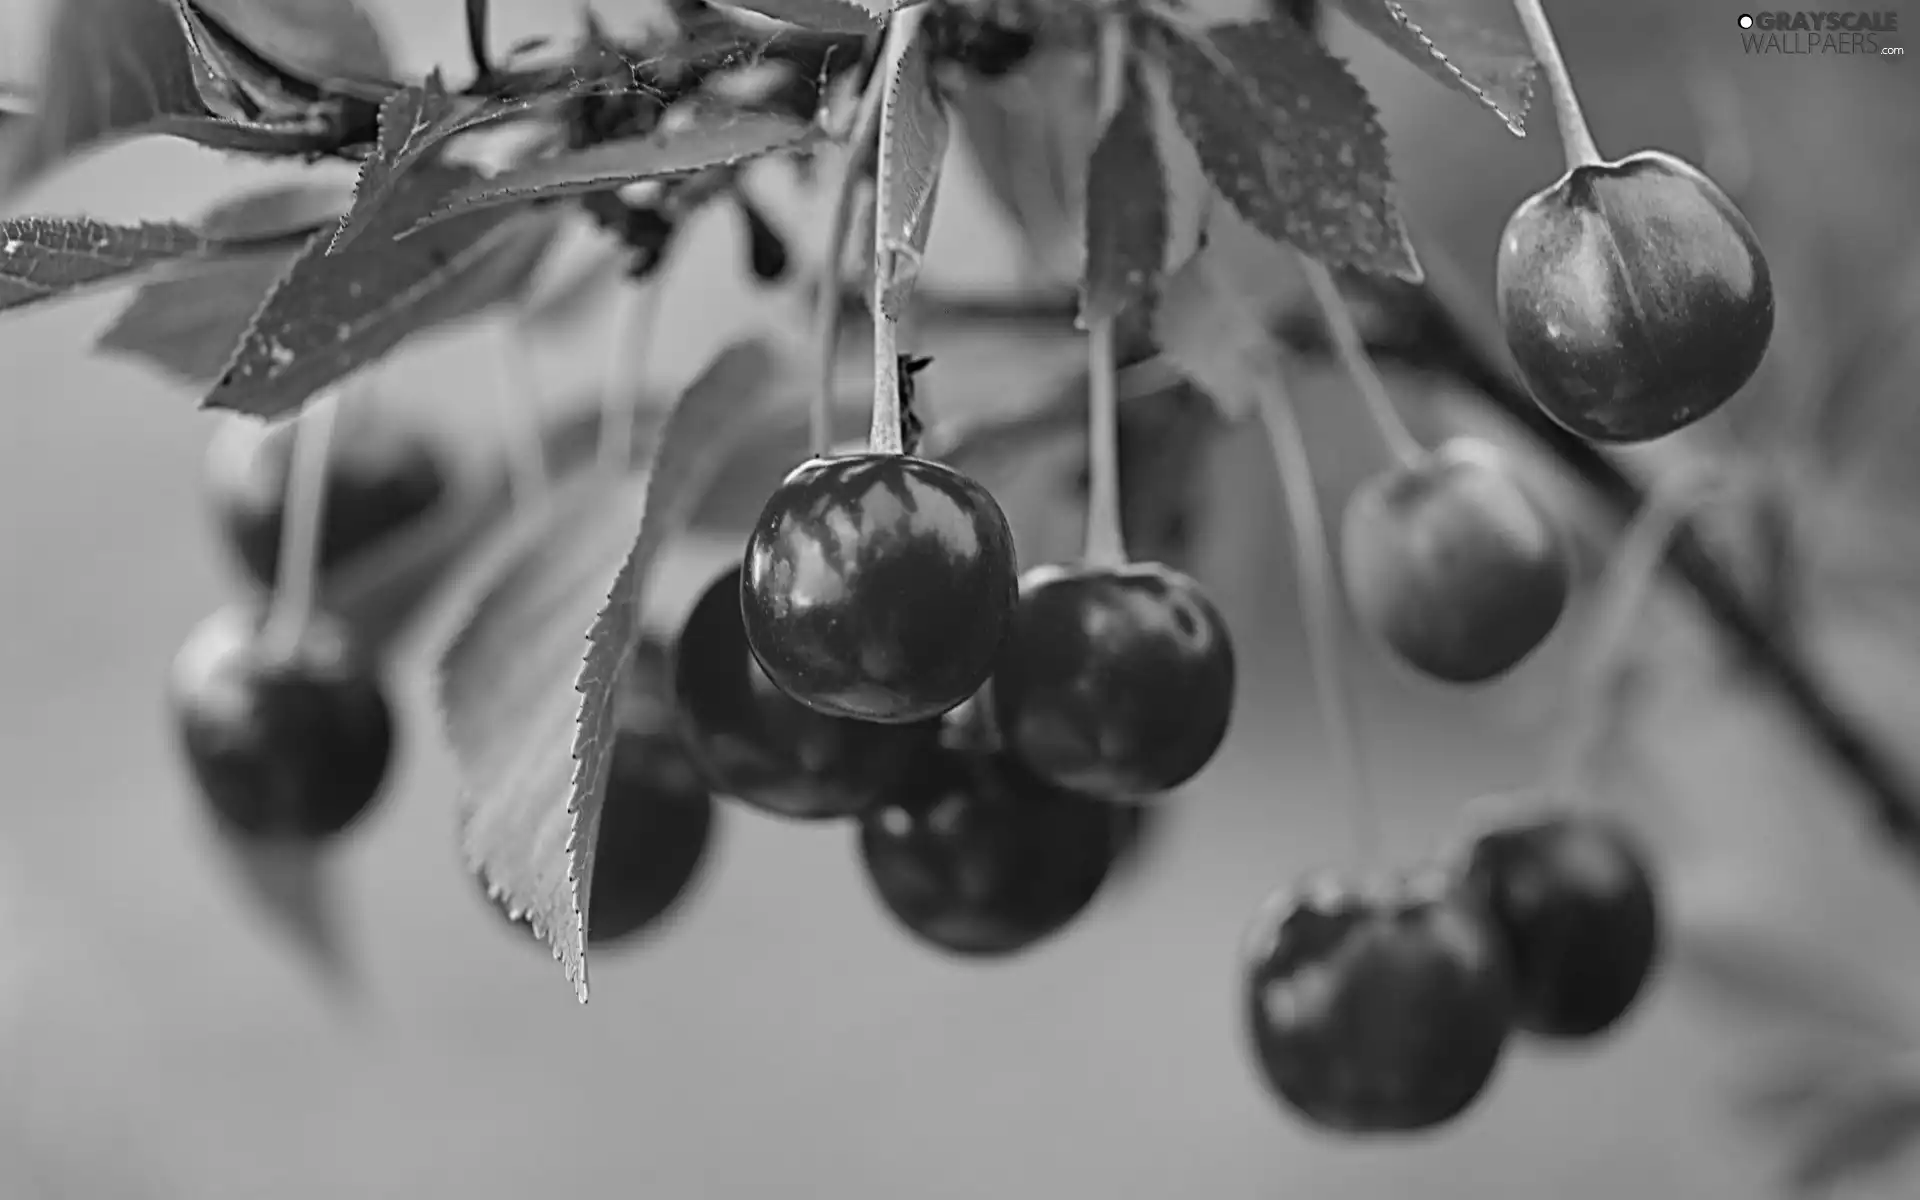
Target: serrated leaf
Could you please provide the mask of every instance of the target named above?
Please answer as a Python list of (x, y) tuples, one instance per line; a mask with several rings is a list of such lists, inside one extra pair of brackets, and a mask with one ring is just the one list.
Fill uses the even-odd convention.
[(715, 110), (690, 124), (642, 138), (614, 141), (541, 159), (469, 184), (449, 194), (404, 231), (408, 238), (444, 222), (507, 206), (613, 189), (630, 183), (732, 165), (778, 151), (797, 148), (819, 136), (816, 126), (792, 117), (768, 113), (729, 113)]
[(353, 201), (328, 243), (328, 254), (341, 253), (367, 225), (373, 222), (375, 213), (392, 197), (407, 171), (457, 132), (460, 118), (471, 114), (477, 102), (451, 96), (445, 88), (441, 74), (435, 70), (422, 85), (404, 88), (389, 96), (380, 107), (376, 140), (371, 153), (361, 166), (355, 184)]
[(203, 406), (278, 418), (298, 411), (310, 396), (382, 357), (416, 334), (476, 315), (522, 294), (554, 241), (561, 214), (484, 212), (447, 222), (420, 236), (395, 243), (394, 221), (408, 219), (411, 189), (439, 196), (477, 177), (470, 169), (429, 162), (408, 173), (397, 187), (393, 206), (376, 212), (364, 239), (337, 254), (327, 254), (328, 234), (317, 234), (281, 278), (247, 330), (221, 378), (205, 396)]
[(299, 119), (319, 96), (311, 89), (305, 88), (259, 56), (216, 20), (205, 16), (191, 0), (172, 0), (200, 97), (214, 115), (228, 121), (272, 123)]
[[(215, 17), (269, 63), (288, 74), (327, 88), (343, 88), (389, 80), (396, 72), (380, 30), (359, 0), (195, 0), (196, 6)], [(379, 89), (384, 93), (395, 85), (388, 83)]]
[(1082, 322), (1113, 318), (1126, 307), (1150, 295), (1157, 287), (1167, 259), (1170, 233), (1169, 194), (1165, 170), (1151, 123), (1150, 101), (1137, 72), (1129, 72), (1123, 102), (1096, 144), (1088, 168), (1086, 227), (1086, 263), (1081, 306)]
[(1364, 87), (1317, 40), (1290, 21), (1240, 22), (1200, 28), (1165, 17), (1145, 22), (1141, 42), (1158, 50), (1178, 120), (1214, 187), (1252, 226), (1270, 238), (1286, 242), (1333, 267), (1345, 266), (1412, 280), (1421, 278), (1417, 261), (1394, 203), (1385, 137)]
[[(299, 252), (292, 251), (236, 256), (179, 279), (161, 280), (144, 284), (93, 345), (96, 351), (130, 357), (157, 367), (182, 382), (209, 388), (219, 379), (257, 313)], [(347, 199), (339, 187), (289, 184), (249, 194), (210, 209), (201, 219), (200, 230), (210, 238), (245, 238), (319, 222), (340, 211)]]
[(951, 135), (951, 126), (943, 100), (933, 80), (920, 24), (915, 23), (906, 34), (906, 43), (898, 48), (883, 110), (875, 209), (876, 236), (892, 253), (893, 268), (881, 297), (882, 315), (898, 321), (918, 276), (930, 232), (940, 176)]
[(205, 251), (210, 243), (200, 231), (175, 223), (151, 223), (132, 226), (113, 225), (87, 219), (34, 217), (0, 220), (0, 312), (56, 299), (77, 291)]
[(274, 127), (220, 120), (209, 111), (198, 91), (191, 57), (171, 5), (157, 0), (64, 0), (55, 7), (43, 55), (45, 85), (36, 111), (12, 143), (0, 173), (0, 194), (15, 190), (71, 156), (111, 138), (153, 133), (180, 137), (219, 149), (274, 155), (309, 154), (331, 149), (333, 130), (315, 127)]
[(1437, 81), (1476, 100), (1498, 115), (1516, 136), (1523, 136), (1537, 67), (1523, 34), (1516, 28), (1499, 28), (1489, 24), (1483, 8), (1470, 14), (1443, 0), (1335, 0), (1341, 10), (1370, 34)]
[(615, 479), (592, 475), (555, 500), (542, 519), (522, 533), (521, 550), (483, 595), (441, 659), (439, 694), (443, 718), (465, 782), (460, 821), (467, 863), (513, 911), (523, 913), (550, 945), (583, 1003), (588, 995), (582, 916), (592, 875), (619, 673), (632, 656), (640, 634), (639, 592), (664, 544), (684, 528), (727, 455), (784, 396), (776, 388), (787, 372), (768, 344), (752, 340), (726, 349), (680, 397), (639, 473)]

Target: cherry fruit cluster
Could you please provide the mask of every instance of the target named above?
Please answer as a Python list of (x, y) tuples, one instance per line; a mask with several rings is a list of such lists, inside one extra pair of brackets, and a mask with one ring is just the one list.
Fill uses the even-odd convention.
[(1465, 840), (1462, 848), (1403, 872), (1323, 874), (1270, 900), (1250, 931), (1242, 975), (1244, 1020), (1258, 1070), (1276, 1098), (1320, 1127), (1349, 1134), (1408, 1133), (1450, 1122), (1486, 1091), (1514, 1033), (1560, 1043), (1590, 1041), (1617, 1027), (1644, 991), (1657, 965), (1662, 940), (1651, 864), (1631, 832), (1604, 814), (1534, 803), (1509, 809)]

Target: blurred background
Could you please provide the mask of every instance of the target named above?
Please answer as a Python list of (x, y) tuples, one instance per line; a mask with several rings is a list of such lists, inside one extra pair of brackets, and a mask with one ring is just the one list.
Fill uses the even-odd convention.
[[(1920, 892), (1857, 819), (1846, 789), (1763, 692), (1725, 668), (1681, 601), (1654, 608), (1607, 795), (1656, 837), (1682, 953), (1625, 1031), (1580, 1054), (1517, 1050), (1484, 1103), (1433, 1137), (1393, 1142), (1328, 1141), (1274, 1108), (1244, 1062), (1235, 1005), (1235, 944), (1260, 898), (1308, 868), (1356, 856), (1346, 801), (1316, 713), (1275, 482), (1257, 434), (1217, 446), (1198, 567), (1236, 630), (1245, 666), (1236, 727), (1222, 756), (1172, 806), (1164, 840), (1138, 877), (1057, 942), (1002, 966), (949, 963), (906, 940), (866, 894), (848, 835), (727, 813), (716, 859), (676, 925), (631, 953), (597, 958), (593, 1003), (576, 1007), (555, 965), (489, 912), (461, 871), (452, 825), (456, 781), (418, 670), (402, 671), (407, 736), (388, 799), (336, 861), (364, 995), (340, 1006), (246, 903), (213, 847), (168, 735), (161, 681), (181, 638), (234, 587), (201, 500), (201, 455), (216, 422), (186, 389), (87, 350), (121, 295), (37, 308), (0, 326), (0, 1200), (287, 1200), (645, 1196), (722, 1200), (781, 1193), (891, 1199), (1208, 1196), (1209, 1200), (1653, 1196), (1738, 1200), (1769, 1194), (1811, 1135), (1764, 1121), (1742, 1100), (1777, 1067), (1884, 1022), (1877, 1058), (1894, 1062), (1920, 1012)], [(1549, 0), (1602, 148), (1618, 155), (1651, 144), (1737, 171), (1779, 279), (1782, 327), (1753, 404), (1808, 404), (1914, 276), (1913, 213), (1920, 209), (1919, 70), (1910, 59), (1743, 55), (1733, 0)], [(1880, 431), (1847, 459), (1844, 486), (1808, 483), (1810, 637), (1854, 710), (1898, 746), (1920, 743), (1920, 643), (1909, 488), (1912, 359), (1856, 366), (1849, 395)], [(1555, 746), (1583, 613), (1505, 684), (1461, 697), (1415, 683), (1355, 648), (1370, 771), (1391, 819), (1382, 859), (1421, 853), (1477, 794), (1526, 786)], [(1335, 21), (1331, 40), (1374, 91), (1415, 228), (1460, 265), (1490, 307), (1493, 246), (1511, 206), (1558, 175), (1558, 148), (1543, 100), (1525, 141)], [(499, 390), (551, 407), (591, 384), (611, 312), (598, 306), (536, 350), (524, 382), (510, 382), (481, 327), (413, 348), (379, 370), (378, 392), (475, 454), (496, 437)], [(90, 155), (13, 200), (12, 211), (190, 218), (229, 193), (289, 174), (157, 138)], [(738, 222), (716, 213), (681, 250), (653, 348), (634, 369), (670, 389), (742, 330), (797, 321), (803, 301), (746, 283)], [(938, 287), (1003, 289), (1022, 283), (1022, 253), (956, 145), (926, 278)], [(1052, 380), (1079, 352), (1065, 329), (1021, 342), (928, 335), (930, 403), (958, 408), (1024, 371)], [(1316, 369), (1299, 384), (1329, 507), (1384, 459), (1341, 375)], [(459, 5), (448, 0), (370, 2), (406, 70), (466, 69)], [(0, 73), (32, 79), (41, 14), (31, 0), (0, 0)], [(572, 6), (497, 0), (498, 39), (578, 28)], [(823, 204), (780, 177), (765, 183), (798, 243), (815, 252)], [(1029, 559), (1070, 551), (1076, 514), (1031, 520)], [(1880, 1115), (1891, 1146), (1920, 1124), (1919, 1085)], [(1888, 1197), (1914, 1195), (1912, 1172), (1859, 1178)], [(640, 0), (595, 5), (616, 29)], [(1432, 385), (1408, 378), (1399, 389), (1417, 411)]]

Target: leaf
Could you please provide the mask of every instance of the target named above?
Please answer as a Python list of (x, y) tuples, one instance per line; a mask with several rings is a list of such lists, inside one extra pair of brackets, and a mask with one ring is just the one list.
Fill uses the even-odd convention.
[(1857, 974), (1829, 961), (1811, 947), (1795, 947), (1776, 935), (1723, 922), (1708, 924), (1696, 921), (1678, 925), (1670, 939), (1672, 965), (1690, 984), (1707, 989), (1721, 1002), (1755, 1013), (1895, 1046), (1905, 1039), (1904, 1024), (1887, 998), (1871, 993)]
[(209, 241), (197, 230), (175, 223), (150, 223), (133, 226), (112, 225), (88, 219), (32, 217), (0, 220), (0, 312), (56, 299), (83, 288), (107, 282), (206, 250)]
[(1370, 34), (1437, 81), (1480, 102), (1499, 116), (1516, 136), (1524, 136), (1537, 66), (1519, 29), (1493, 27), (1480, 9), (1469, 15), (1445, 0), (1335, 0), (1340, 9)]
[(778, 20), (824, 32), (851, 34), (872, 34), (880, 28), (887, 7), (854, 0), (730, 0), (726, 7), (739, 8)]
[(297, 411), (314, 394), (388, 353), (414, 335), (476, 314), (521, 295), (553, 243), (560, 214), (483, 212), (446, 223), (421, 236), (395, 243), (393, 221), (406, 219), (412, 190), (436, 196), (477, 177), (470, 169), (433, 163), (422, 165), (404, 177), (395, 194), (396, 217), (387, 209), (375, 214), (366, 239), (337, 254), (327, 254), (327, 234), (318, 234), (304, 249), (264, 303), (202, 406), (277, 418)]
[(1165, 17), (1144, 22), (1141, 39), (1162, 61), (1177, 118), (1214, 187), (1257, 231), (1292, 245), (1333, 267), (1347, 266), (1418, 282), (1421, 273), (1394, 202), (1385, 139), (1365, 89), (1320, 43), (1289, 20), (1223, 24), (1200, 29)]
[(381, 103), (375, 145), (358, 172), (352, 203), (329, 242), (328, 254), (338, 254), (345, 249), (394, 193), (406, 171), (457, 132), (457, 120), (471, 112), (472, 104), (450, 96), (437, 69), (421, 86), (402, 88)]
[(588, 991), (582, 911), (592, 885), (593, 858), (612, 737), (613, 704), (620, 670), (632, 657), (640, 635), (639, 590), (666, 542), (684, 528), (726, 456), (782, 400), (786, 366), (766, 343), (754, 341), (729, 346), (682, 395), (637, 477), (590, 476), (555, 500), (545, 515), (522, 533), (518, 552), (482, 596), (440, 660), (439, 697), (445, 726), (464, 779), (460, 824), (466, 861), (513, 913), (523, 914), (551, 947), (583, 1003)]
[(1153, 334), (1162, 358), (1197, 388), (1211, 397), (1223, 415), (1235, 421), (1255, 411), (1263, 396), (1284, 384), (1285, 364), (1280, 345), (1271, 332), (1262, 307), (1227, 274), (1215, 245), (1209, 245), (1165, 281), (1153, 314)]
[(170, 4), (155, 0), (63, 0), (56, 6), (43, 53), (45, 85), (37, 111), (14, 141), (0, 171), (0, 193), (16, 190), (78, 152), (111, 138), (151, 133), (176, 136), (220, 149), (277, 155), (317, 153), (333, 148), (334, 130), (316, 127), (271, 127), (221, 120), (213, 116), (200, 96), (186, 40)]
[(214, 16), (269, 63), (288, 74), (328, 88), (389, 79), (396, 73), (380, 30), (359, 0), (194, 0), (197, 7)]
[[(210, 388), (220, 377), (262, 305), (297, 256), (297, 251), (238, 256), (211, 264), (188, 276), (145, 283), (94, 344), (95, 351), (126, 356), (155, 366), (183, 382)], [(200, 219), (201, 232), (212, 238), (246, 237), (322, 221), (341, 210), (346, 198), (338, 187), (287, 184), (246, 195), (210, 210)]]
[(944, 101), (932, 80), (921, 24), (913, 23), (889, 58), (892, 71), (883, 108), (875, 213), (876, 237), (892, 254), (892, 271), (881, 297), (882, 313), (897, 321), (918, 277), (931, 226), (939, 179), (950, 139), (951, 128)]
[(1169, 190), (1151, 119), (1149, 100), (1138, 74), (1130, 71), (1122, 104), (1096, 144), (1088, 168), (1086, 231), (1086, 263), (1081, 306), (1082, 323), (1109, 318), (1155, 291), (1165, 267), (1170, 237)]
[(772, 152), (799, 147), (819, 136), (815, 126), (791, 117), (768, 113), (723, 113), (716, 110), (695, 124), (656, 133), (650, 137), (609, 142), (545, 158), (488, 178), (478, 179), (450, 194), (402, 233), (407, 238), (442, 222), (498, 208), (617, 188), (630, 183), (737, 164)]

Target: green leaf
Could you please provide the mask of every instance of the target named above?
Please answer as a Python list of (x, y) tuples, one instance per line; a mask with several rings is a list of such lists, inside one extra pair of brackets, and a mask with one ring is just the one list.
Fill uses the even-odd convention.
[(395, 86), (389, 82), (396, 71), (379, 28), (359, 0), (195, 0), (196, 6), (217, 19), (268, 62), (288, 75), (317, 84), (324, 90), (351, 91), (364, 96), (370, 83), (383, 95)]
[(541, 159), (487, 178), (478, 178), (446, 195), (403, 232), (409, 238), (449, 220), (469, 218), (496, 208), (619, 188), (629, 183), (732, 165), (778, 151), (797, 148), (819, 136), (816, 126), (791, 117), (768, 113), (744, 113), (704, 110), (688, 124), (663, 130), (649, 137), (610, 142)]
[(277, 284), (248, 329), (228, 366), (203, 401), (204, 406), (275, 418), (297, 412), (312, 395), (387, 354), (415, 334), (470, 317), (522, 294), (557, 234), (560, 214), (484, 212), (446, 223), (421, 236), (395, 243), (394, 220), (406, 220), (412, 192), (440, 196), (476, 177), (469, 169), (429, 162), (408, 173), (397, 187), (392, 208), (376, 212), (363, 240), (336, 254), (327, 254), (328, 234), (317, 234)]
[[(1224, 416), (1236, 420), (1254, 412), (1263, 396), (1284, 383), (1285, 359), (1269, 323), (1288, 293), (1277, 281), (1299, 277), (1294, 264), (1268, 246), (1247, 226), (1215, 219), (1207, 245), (1164, 282), (1154, 310), (1152, 331), (1162, 358), (1192, 384), (1213, 399)], [(1264, 289), (1248, 287), (1238, 273), (1254, 264), (1273, 266)]]
[(895, 56), (885, 101), (874, 219), (878, 238), (893, 252), (893, 270), (881, 298), (882, 314), (898, 321), (918, 276), (930, 232), (940, 176), (950, 139), (951, 126), (943, 99), (933, 81), (921, 25), (915, 24)]
[(1437, 81), (1476, 100), (1497, 114), (1517, 137), (1524, 135), (1537, 66), (1517, 25), (1503, 29), (1489, 24), (1483, 5), (1470, 15), (1446, 0), (1335, 0), (1340, 9), (1365, 30)]
[(1170, 238), (1169, 191), (1163, 162), (1151, 122), (1150, 99), (1138, 74), (1130, 71), (1123, 102), (1095, 146), (1088, 168), (1086, 227), (1086, 262), (1081, 305), (1082, 322), (1113, 318), (1130, 305), (1154, 293), (1166, 266)]
[(118, 226), (82, 218), (32, 217), (0, 220), (0, 311), (61, 298), (80, 289), (121, 279), (132, 274), (205, 251), (210, 243), (199, 231), (176, 223), (151, 223), (133, 226)]
[(824, 32), (855, 34), (870, 34), (878, 31), (888, 6), (863, 2), (859, 0), (731, 0), (725, 7), (738, 8), (781, 21)]
[[(300, 252), (290, 251), (241, 255), (214, 263), (181, 278), (145, 283), (94, 344), (97, 352), (126, 356), (155, 366), (182, 382), (209, 388), (219, 379), (257, 313)], [(208, 211), (201, 219), (200, 230), (210, 238), (245, 238), (326, 221), (348, 201), (341, 188), (311, 185), (284, 185), (242, 196)]]
[(466, 126), (461, 123), (475, 115), (482, 102), (449, 95), (440, 74), (436, 69), (421, 86), (407, 87), (392, 94), (381, 104), (375, 145), (357, 175), (352, 204), (328, 244), (329, 255), (342, 252), (393, 196), (406, 172)]
[(1291, 21), (1232, 23), (1199, 28), (1164, 14), (1144, 23), (1140, 38), (1164, 64), (1169, 92), (1181, 126), (1215, 188), (1255, 228), (1268, 237), (1288, 243), (1334, 267), (1347, 266), (1417, 281), (1421, 274), (1394, 202), (1385, 139), (1365, 89), (1319, 42)]
[(270, 155), (306, 155), (331, 150), (338, 132), (322, 120), (272, 127), (218, 119), (201, 98), (187, 41), (171, 4), (157, 0), (62, 0), (55, 8), (43, 52), (45, 86), (35, 111), (13, 142), (0, 169), (0, 194), (16, 190), (77, 153), (114, 138), (146, 134), (172, 135), (218, 149)]
[(582, 908), (589, 897), (620, 674), (639, 644), (641, 591), (662, 548), (684, 529), (728, 453), (789, 395), (778, 387), (793, 370), (765, 343), (752, 340), (726, 349), (681, 396), (637, 474), (614, 478), (599, 473), (562, 488), (543, 511), (508, 533), (513, 550), (440, 659), (438, 690), (444, 724), (464, 780), (460, 825), (466, 862), (511, 912), (523, 914), (550, 946), (583, 1003), (588, 991)]

